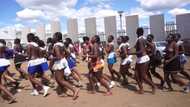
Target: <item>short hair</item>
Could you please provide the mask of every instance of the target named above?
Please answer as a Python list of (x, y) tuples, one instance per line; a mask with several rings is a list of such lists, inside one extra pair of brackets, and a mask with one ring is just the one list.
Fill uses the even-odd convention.
[(36, 36), (32, 33), (28, 33), (27, 36), (28, 43), (29, 42), (34, 41), (35, 37)]
[(181, 34), (179, 33), (174, 34), (176, 35), (176, 38), (180, 39), (181, 38)]
[(147, 37), (152, 37), (150, 38), (154, 39), (154, 35), (152, 34), (148, 34)]
[(114, 36), (113, 35), (109, 35), (109, 38), (110, 36), (112, 40), (114, 40)]
[(20, 44), (20, 41), (22, 41), (18, 38), (17, 37), (14, 41), (14, 44)]
[(57, 32), (55, 33), (54, 34), (54, 35), (58, 41), (62, 41), (62, 33), (61, 32)]
[(90, 40), (88, 36), (84, 36), (86, 37), (83, 37), (83, 41), (89, 41)]
[(40, 40), (38, 36), (34, 36), (34, 41), (32, 41), (38, 43)]
[(41, 47), (45, 47), (45, 44), (43, 40), (39, 40), (38, 44), (40, 48)]
[(100, 43), (100, 39), (99, 35), (95, 35), (94, 37), (96, 38), (95, 41), (96, 43)]
[(144, 33), (144, 31), (142, 27), (138, 27), (140, 28), (137, 28), (136, 34), (139, 36), (142, 36)]
[(73, 42), (71, 38), (67, 38), (65, 39), (68, 44), (73, 44)]
[(175, 40), (176, 39), (176, 35), (172, 33), (171, 33), (167, 35), (169, 36), (167, 37), (171, 37), (172, 40)]
[(54, 40), (50, 37), (48, 38), (47, 39), (47, 43), (52, 43), (53, 41)]
[(123, 36), (123, 42), (128, 42), (129, 40), (129, 36)]
[(1, 44), (6, 45), (6, 41), (4, 39), (0, 39), (0, 43), (3, 43)]

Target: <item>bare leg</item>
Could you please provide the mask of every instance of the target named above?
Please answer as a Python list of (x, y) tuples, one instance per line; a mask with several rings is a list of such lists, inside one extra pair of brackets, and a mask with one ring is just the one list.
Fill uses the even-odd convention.
[(10, 102), (8, 103), (11, 103), (15, 101), (15, 99), (12, 93), (11, 93), (3, 86), (1, 81), (3, 73), (0, 73), (0, 90), (1, 90), (11, 98)]
[(61, 87), (65, 87), (69, 89), (73, 92), (73, 100), (74, 100), (78, 97), (79, 89), (75, 89), (70, 83), (64, 80), (63, 75), (63, 71), (55, 71), (55, 78), (57, 82)]
[(28, 79), (27, 76), (26, 72), (21, 68), (21, 64), (17, 64), (16, 66), (15, 64), (16, 70), (20, 73), (20, 77), (23, 78)]
[(108, 63), (108, 68), (111, 75), (111, 79), (113, 80), (117, 79), (116, 78), (114, 74), (113, 69), (112, 70), (113, 65), (109, 64)]
[(126, 75), (126, 70), (127, 70), (125, 66), (124, 65), (120, 65), (120, 72), (123, 78), (122, 84), (128, 84), (128, 79), (126, 77), (127, 73)]
[(190, 80), (190, 76), (184, 69), (184, 65), (181, 65), (181, 69), (180, 73), (185, 76), (188, 80)]
[(153, 67), (149, 70), (151, 70), (151, 72), (153, 75), (154, 76), (160, 80), (162, 84), (164, 81), (164, 80), (162, 76), (158, 73), (156, 71), (156, 67)]
[(77, 68), (73, 68), (73, 70), (78, 77), (80, 81), (81, 80), (82, 80), (81, 74), (79, 72)]
[(89, 71), (88, 76), (89, 84), (91, 89), (91, 93), (94, 94), (95, 92), (95, 82), (96, 82), (93, 75), (93, 69), (91, 63), (88, 63), (88, 67)]
[(148, 82), (148, 86), (149, 84), (152, 88), (152, 92), (154, 95), (155, 91), (155, 85), (154, 84), (148, 76), (147, 74), (148, 70), (147, 71), (148, 67), (148, 64), (146, 63), (142, 63), (144, 64), (139, 64), (140, 66), (141, 72), (142, 74), (141, 75), (143, 79), (147, 84)]
[(186, 86), (188, 84), (184, 82), (177, 74), (176, 72), (175, 74), (171, 74), (172, 79), (181, 86)]
[(95, 82), (93, 78), (94, 78), (92, 71), (88, 73), (90, 74), (88, 76), (90, 87), (92, 91), (93, 95), (95, 92)]
[(107, 90), (107, 95), (110, 95), (111, 93), (111, 89), (110, 89), (108, 81), (103, 78), (103, 74), (102, 71), (98, 71), (98, 73), (97, 71), (95, 75), (96, 77), (100, 82)]
[(170, 73), (167, 71), (165, 71), (164, 74), (164, 78), (168, 86), (170, 91), (174, 91), (173, 90), (169, 76), (170, 76)]
[(3, 76), (3, 77), (6, 81), (7, 83), (7, 80), (14, 84), (16, 89), (17, 87), (18, 89), (18, 87), (20, 83), (15, 80), (15, 79), (10, 76), (5, 72)]
[(29, 79), (34, 89), (38, 90), (37, 87), (37, 86), (41, 86), (40, 87), (42, 90), (43, 86), (41, 82), (39, 80), (35, 79), (34, 75), (29, 74)]
[(144, 92), (142, 83), (143, 81), (141, 77), (141, 72), (140, 74), (141, 70), (138, 68), (140, 68), (138, 63), (137, 65), (136, 63), (135, 72), (135, 77), (139, 88), (138, 92), (139, 94), (143, 94)]

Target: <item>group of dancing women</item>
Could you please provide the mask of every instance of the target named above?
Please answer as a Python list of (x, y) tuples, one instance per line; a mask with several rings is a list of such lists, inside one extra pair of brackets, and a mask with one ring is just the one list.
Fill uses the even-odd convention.
[[(14, 46), (12, 58), (7, 58), (7, 54), (10, 53), (5, 40), (0, 39), (0, 95), (6, 95), (8, 99), (9, 104), (17, 102), (15, 96), (9, 91), (10, 87), (19, 88), (20, 83), (24, 80), (29, 81), (32, 87), (32, 91), (30, 94), (33, 96), (43, 95), (45, 97), (49, 94), (49, 90), (54, 86), (57, 86), (61, 93), (68, 94), (67, 91), (73, 92), (70, 95), (74, 101), (79, 97), (81, 87), (86, 86), (90, 94), (94, 94), (98, 91), (100, 86), (106, 87), (105, 96), (110, 96), (113, 94), (112, 89), (117, 83), (121, 86), (131, 84), (128, 79), (130, 78), (137, 82), (138, 87), (135, 91), (140, 94), (144, 94), (143, 83), (149, 84), (152, 94), (155, 94), (157, 89), (166, 89), (169, 91), (173, 91), (172, 83), (178, 84), (186, 94), (190, 89), (190, 76), (183, 66), (189, 61), (185, 55), (183, 43), (181, 40), (181, 35), (177, 33), (175, 34), (169, 34), (166, 39), (166, 44), (163, 57), (156, 55), (156, 48), (154, 40), (154, 35), (151, 34), (144, 36), (143, 28), (138, 28), (136, 32), (137, 39), (134, 47), (129, 44), (130, 38), (127, 36), (120, 36), (116, 38), (112, 35), (108, 35), (106, 44), (102, 43), (99, 36), (95, 35), (90, 38), (86, 36), (83, 39), (83, 43), (74, 44), (71, 38), (63, 38), (62, 33), (58, 32), (54, 33), (52, 38), (47, 39), (46, 43), (33, 33), (27, 34), (27, 46), (23, 47), (21, 44), (21, 40), (17, 38), (14, 41)], [(77, 64), (78, 66), (81, 60), (88, 66), (88, 71), (86, 76), (88, 80), (88, 85), (84, 85), (84, 77), (79, 70)], [(19, 79), (16, 79), (10, 70), (11, 62), (13, 62), (19, 75)], [(153, 80), (154, 76), (161, 82), (157, 85)], [(22, 64), (27, 63), (27, 69), (24, 69)], [(116, 64), (120, 66), (118, 71), (115, 67)], [(109, 72), (105, 72), (105, 67), (107, 67)], [(158, 71), (156, 68), (163, 69)]]

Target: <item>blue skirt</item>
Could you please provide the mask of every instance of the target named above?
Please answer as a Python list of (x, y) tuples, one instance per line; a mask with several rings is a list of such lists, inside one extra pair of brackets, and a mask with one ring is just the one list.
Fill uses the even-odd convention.
[(48, 63), (47, 62), (43, 62), (45, 63), (40, 64), (40, 72), (44, 72), (48, 71), (49, 67), (48, 68)]
[(115, 64), (117, 61), (115, 52), (110, 52), (112, 53), (109, 53), (107, 61), (108, 64)]
[(39, 71), (41, 67), (39, 66), (41, 65), (37, 65), (33, 66), (29, 66), (28, 69), (28, 73), (32, 75), (33, 75)]
[(71, 56), (70, 55), (67, 59), (68, 65), (71, 70), (75, 67), (76, 67), (76, 59), (75, 59)]
[(108, 60), (107, 58), (107, 63), (110, 64), (115, 64), (116, 62), (116, 58), (109, 58)]
[(9, 66), (3, 66), (1, 67), (0, 68), (0, 73), (1, 73), (5, 72), (8, 67)]
[(9, 66), (10, 65), (10, 61), (4, 58), (0, 58), (0, 71), (1, 73), (6, 71), (6, 70)]
[(43, 73), (47, 71), (49, 69), (47, 61), (46, 61), (43, 59), (37, 59), (29, 61), (28, 69), (28, 73), (33, 75), (34, 74), (38, 72), (39, 73)]

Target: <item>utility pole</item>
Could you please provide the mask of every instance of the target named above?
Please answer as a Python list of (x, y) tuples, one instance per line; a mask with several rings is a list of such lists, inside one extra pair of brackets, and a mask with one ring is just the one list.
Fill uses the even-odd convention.
[(120, 17), (120, 30), (121, 34), (123, 34), (122, 23), (122, 15), (124, 11), (118, 11), (118, 13)]

